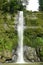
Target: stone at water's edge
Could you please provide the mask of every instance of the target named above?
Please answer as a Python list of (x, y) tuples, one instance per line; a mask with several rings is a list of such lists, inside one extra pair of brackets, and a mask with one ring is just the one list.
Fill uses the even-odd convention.
[(15, 51), (16, 50), (12, 50), (12, 55), (13, 53), (12, 60), (14, 62), (18, 61), (17, 60), (18, 55), (17, 54), (17, 50)]
[(35, 48), (27, 47), (29, 46), (24, 46), (24, 60), (27, 62), (40, 62), (40, 60), (38, 56), (37, 55)]
[(18, 58), (16, 51), (18, 50), (14, 51), (16, 50), (12, 50), (12, 52), (11, 52), (7, 50), (3, 51), (3, 52), (4, 53), (0, 52), (0, 63), (10, 63), (18, 61), (17, 60), (17, 56)]

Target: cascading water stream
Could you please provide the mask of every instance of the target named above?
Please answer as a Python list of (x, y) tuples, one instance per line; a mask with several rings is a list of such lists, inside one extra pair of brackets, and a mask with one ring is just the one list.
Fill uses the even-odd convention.
[(23, 15), (23, 11), (21, 11), (19, 12), (18, 23), (17, 27), (18, 35), (18, 45), (17, 52), (18, 56), (17, 63), (24, 63), (23, 54), (23, 37), (24, 25), (24, 20)]

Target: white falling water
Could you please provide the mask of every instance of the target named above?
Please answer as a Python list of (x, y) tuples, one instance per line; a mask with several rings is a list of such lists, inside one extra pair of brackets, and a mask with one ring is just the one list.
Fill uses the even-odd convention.
[(19, 12), (18, 23), (17, 29), (18, 33), (18, 47), (17, 52), (18, 56), (17, 63), (24, 63), (23, 54), (23, 34), (24, 26), (23, 28), (24, 24), (24, 20), (23, 15), (23, 11), (21, 11)]

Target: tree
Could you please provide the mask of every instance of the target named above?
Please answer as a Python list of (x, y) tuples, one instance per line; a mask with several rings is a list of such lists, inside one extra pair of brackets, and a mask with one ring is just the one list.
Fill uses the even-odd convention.
[(39, 9), (41, 11), (43, 11), (43, 0), (39, 0), (39, 6), (40, 4)]
[(11, 13), (16, 11), (24, 9), (23, 8), (23, 6), (21, 0), (11, 0), (10, 3), (10, 9)]
[(20, 0), (2, 0), (0, 6), (0, 10), (5, 11), (3, 12), (8, 12), (13, 13), (18, 11), (19, 10), (23, 10), (23, 8), (22, 1)]
[(22, 1), (26, 6), (28, 4), (28, 0), (22, 0)]

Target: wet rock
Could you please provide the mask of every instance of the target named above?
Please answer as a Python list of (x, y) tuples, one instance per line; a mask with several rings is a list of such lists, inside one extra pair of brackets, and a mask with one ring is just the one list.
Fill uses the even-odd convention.
[[(39, 62), (40, 60), (37, 55), (35, 48), (27, 47), (29, 46), (24, 46), (24, 59), (25, 61), (30, 62)], [(27, 60), (28, 60), (29, 61), (27, 61)]]
[(12, 57), (12, 52), (11, 52), (8, 50), (4, 50), (3, 52), (3, 56), (7, 59), (11, 59)]
[(12, 61), (15, 62), (17, 61), (17, 54), (16, 50), (12, 50)]
[(0, 63), (1, 63), (5, 62), (5, 58), (3, 56), (2, 52), (0, 52)]
[(2, 52), (0, 52), (0, 63), (10, 63), (18, 61), (17, 60), (17, 50), (14, 49), (14, 51), (13, 49), (11, 53), (9, 50), (5, 50)]
[(1, 60), (1, 55), (0, 58)]
[(12, 61), (12, 59), (6, 59), (5, 63), (6, 62), (7, 63), (11, 63)]
[(0, 54), (0, 58), (1, 60), (2, 53), (1, 51)]
[(7, 56), (6, 61), (4, 62), (9, 63), (16, 62), (17, 58), (17, 55), (16, 50), (12, 50), (12, 56)]
[(4, 63), (6, 59), (3, 57), (0, 58), (0, 63)]
[(40, 56), (40, 61), (43, 62), (43, 46), (40, 46), (36, 48), (36, 51), (39, 58)]
[(17, 61), (17, 55), (13, 55), (12, 57), (12, 61), (15, 62)]

